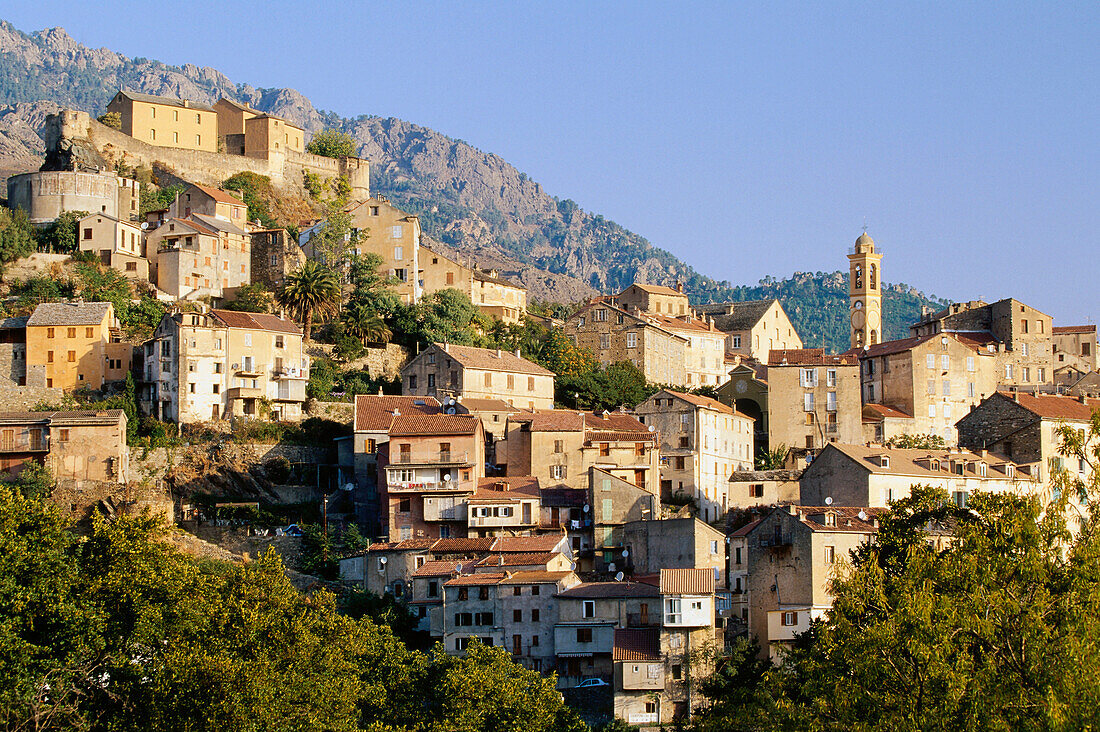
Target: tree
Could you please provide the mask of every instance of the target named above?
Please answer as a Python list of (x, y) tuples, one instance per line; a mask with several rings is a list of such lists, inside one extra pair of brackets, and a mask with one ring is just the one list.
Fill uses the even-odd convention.
[(74, 253), (79, 250), (78, 233), (77, 229), (80, 220), (89, 214), (84, 211), (63, 211), (57, 219), (44, 227), (37, 232), (38, 244), (39, 248), (52, 253)]
[(25, 212), (20, 209), (14, 210), (0, 207), (0, 263), (8, 263), (27, 256), (34, 252), (36, 244), (34, 230)]
[(229, 310), (258, 313), (271, 313), (274, 295), (263, 283), (252, 283), (238, 288), (235, 300), (226, 303), (225, 308)]
[(946, 449), (946, 443), (942, 436), (934, 434), (919, 434), (915, 435), (905, 434), (901, 434), (893, 437), (886, 441), (886, 445), (894, 448), (917, 449), (939, 450)]
[(344, 208), (343, 203), (338, 201), (328, 201), (326, 205), (326, 215), (324, 220), (313, 232), (308, 241), (313, 253), (311, 258), (336, 271), (342, 272), (347, 268), (357, 241), (357, 234), (353, 232), (351, 216)]
[(108, 112), (97, 117), (97, 121), (110, 128), (117, 130), (121, 130), (122, 121), (121, 118), (121, 114), (117, 112)]
[(270, 178), (250, 171), (242, 171), (224, 181), (222, 185), (224, 189), (239, 192), (247, 207), (247, 214), (249, 221), (258, 221), (267, 228), (272, 228), (278, 225), (276, 220), (271, 211), (271, 204), (278, 197), (273, 189)]
[[(1044, 507), (1036, 497), (1005, 494), (972, 494), (967, 510), (955, 507), (944, 491), (917, 487), (882, 520), (877, 539), (854, 554), (850, 568), (841, 570), (831, 584), (834, 605), (828, 616), (799, 639), (780, 666), (766, 672), (735, 708), (717, 712), (710, 722), (734, 725), (742, 713), (751, 715), (761, 727), (803, 729), (1083, 729), (1100, 724), (1100, 633), (1093, 619), (1100, 610), (1100, 533), (1088, 522), (1074, 538), (1066, 530), (1064, 497)], [(953, 539), (944, 549), (927, 542), (929, 525), (951, 532)]]
[(344, 132), (331, 128), (325, 128), (314, 135), (305, 148), (308, 153), (332, 158), (347, 157), (355, 156), (357, 149), (355, 138)]
[(334, 314), (338, 310), (340, 289), (336, 276), (331, 270), (312, 260), (307, 260), (297, 271), (288, 274), (276, 295), (276, 301), (296, 315), (302, 324), (304, 340), (309, 341), (313, 318), (316, 313), (324, 317)]
[(758, 453), (756, 460), (756, 468), (760, 470), (776, 470), (783, 469), (786, 465), (787, 458), (790, 451), (787, 445), (781, 443), (773, 448), (765, 450), (761, 449)]
[(351, 290), (349, 298), (349, 306), (353, 304), (361, 304), (385, 318), (392, 317), (401, 306), (401, 301), (393, 289), (393, 285), (397, 282), (396, 278), (382, 274), (384, 261), (378, 254), (371, 252), (359, 255), (352, 255), (349, 260), (349, 269), (348, 273)]
[(342, 313), (341, 318), (346, 333), (361, 340), (363, 345), (370, 343), (388, 343), (393, 335), (381, 316), (364, 303), (354, 301), (349, 303)]

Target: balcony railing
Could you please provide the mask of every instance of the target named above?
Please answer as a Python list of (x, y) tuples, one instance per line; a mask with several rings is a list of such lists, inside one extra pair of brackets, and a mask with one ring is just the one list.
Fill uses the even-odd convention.
[(415, 464), (429, 464), (434, 465), (457, 464), (467, 464), (469, 461), (469, 452), (440, 451), (439, 452), (424, 454), (415, 454), (402, 452), (397, 455), (393, 463), (406, 465)]

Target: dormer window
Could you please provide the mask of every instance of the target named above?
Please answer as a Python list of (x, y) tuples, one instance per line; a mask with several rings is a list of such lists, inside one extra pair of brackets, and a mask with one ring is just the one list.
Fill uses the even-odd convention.
[(1005, 473), (1007, 477), (1015, 477), (1015, 466), (1011, 465), (1005, 465)]
[(890, 460), (889, 456), (884, 455), (879, 457), (880, 466), (884, 468), (890, 468)]
[(988, 471), (988, 467), (986, 463), (980, 462), (978, 466), (977, 472), (980, 477), (987, 477)]
[(824, 516), (824, 526), (836, 526), (836, 518), (835, 514), (831, 513), (826, 513)]

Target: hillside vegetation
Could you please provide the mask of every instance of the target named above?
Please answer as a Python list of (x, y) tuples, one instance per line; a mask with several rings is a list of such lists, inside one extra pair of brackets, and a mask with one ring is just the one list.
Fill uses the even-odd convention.
[[(539, 185), (498, 156), (401, 119), (365, 115), (350, 119), (317, 109), (300, 93), (291, 89), (262, 89), (235, 83), (216, 69), (188, 64), (178, 67), (143, 58), (129, 58), (108, 49), (90, 49), (76, 42), (61, 27), (27, 34), (0, 20), (0, 103), (28, 116), (28, 124), (41, 123), (42, 111), (25, 105), (43, 101), (100, 115), (119, 88), (214, 103), (221, 95), (289, 119), (312, 133), (331, 127), (350, 134), (372, 166), (372, 189), (389, 196), (394, 203), (419, 215), (426, 234), (527, 286), (532, 299), (571, 303), (593, 294), (619, 291), (635, 280), (668, 285), (682, 282), (698, 303), (749, 297), (758, 287), (739, 287), (707, 277), (640, 236), (599, 215), (584, 211), (574, 201), (551, 196)], [(825, 279), (797, 277), (789, 279), (791, 298), (780, 296), (810, 346), (846, 343), (846, 327), (841, 317), (848, 299)], [(887, 338), (904, 334), (902, 329), (891, 326), (895, 318), (908, 319), (924, 296), (903, 287), (908, 295), (895, 303), (893, 294), (887, 298)], [(33, 159), (25, 135), (15, 140), (0, 124), (0, 169), (11, 169), (8, 161)], [(803, 283), (814, 286), (815, 295), (798, 292)], [(838, 241), (838, 262), (847, 243)]]

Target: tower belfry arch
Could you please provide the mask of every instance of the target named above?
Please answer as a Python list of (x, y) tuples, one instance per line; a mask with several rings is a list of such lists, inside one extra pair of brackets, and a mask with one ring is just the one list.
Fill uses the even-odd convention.
[(882, 253), (877, 250), (874, 240), (867, 234), (864, 226), (864, 231), (856, 241), (852, 251), (849, 255), (849, 283), (850, 305), (849, 317), (852, 348), (860, 348), (878, 343), (882, 340), (881, 277), (881, 267)]

